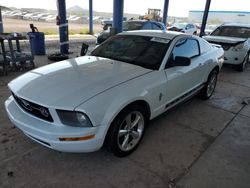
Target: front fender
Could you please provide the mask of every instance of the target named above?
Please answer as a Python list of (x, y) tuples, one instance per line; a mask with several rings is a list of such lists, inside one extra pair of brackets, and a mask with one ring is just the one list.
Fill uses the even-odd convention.
[(75, 110), (84, 112), (88, 115), (90, 119), (94, 126), (106, 126), (107, 130), (114, 119), (122, 109), (123, 109), (128, 105), (135, 101), (140, 100), (147, 102), (150, 108), (151, 115), (155, 113), (155, 109), (158, 109), (162, 102), (159, 99), (159, 93), (165, 93), (166, 91), (164, 85), (166, 82), (166, 77), (163, 71), (154, 71), (150, 73), (137, 78), (126, 82), (99, 94), (86, 102), (77, 107)]

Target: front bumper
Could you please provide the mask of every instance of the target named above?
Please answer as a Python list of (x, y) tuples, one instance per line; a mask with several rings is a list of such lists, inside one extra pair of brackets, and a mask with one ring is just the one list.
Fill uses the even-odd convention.
[(229, 50), (225, 50), (224, 57), (224, 63), (227, 64), (237, 65), (241, 64), (244, 60), (246, 56), (247, 52), (248, 51), (243, 50), (239, 51), (232, 51), (230, 48)]
[[(101, 148), (103, 144), (105, 136), (105, 126), (101, 126), (86, 128), (72, 127), (57, 123), (51, 123), (33, 116), (27, 113), (20, 108), (16, 103), (13, 97), (11, 95), (5, 102), (5, 107), (10, 120), (17, 127), (26, 135), (33, 140), (49, 148), (60, 151), (65, 152), (90, 152), (95, 151)], [(89, 135), (96, 135), (92, 139), (81, 141), (60, 141), (59, 138), (71, 138), (88, 136)]]

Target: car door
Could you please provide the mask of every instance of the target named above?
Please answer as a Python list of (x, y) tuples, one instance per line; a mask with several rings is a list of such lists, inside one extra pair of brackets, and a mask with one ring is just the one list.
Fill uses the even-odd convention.
[[(166, 62), (165, 72), (167, 79), (166, 103), (168, 103), (182, 97), (183, 96), (200, 87), (202, 83), (203, 74), (202, 69), (202, 60), (200, 56), (200, 51), (199, 44), (197, 40), (192, 38), (183, 38), (176, 42), (176, 43), (172, 50), (171, 55), (170, 54), (167, 64)], [(187, 66), (176, 66), (174, 62), (177, 56), (185, 57), (190, 59), (191, 63)]]

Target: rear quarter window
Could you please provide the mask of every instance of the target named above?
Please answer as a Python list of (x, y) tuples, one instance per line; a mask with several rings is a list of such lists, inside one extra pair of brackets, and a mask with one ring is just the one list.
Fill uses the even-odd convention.
[(200, 48), (200, 53), (203, 54), (211, 50), (211, 46), (207, 41), (203, 40), (199, 40)]

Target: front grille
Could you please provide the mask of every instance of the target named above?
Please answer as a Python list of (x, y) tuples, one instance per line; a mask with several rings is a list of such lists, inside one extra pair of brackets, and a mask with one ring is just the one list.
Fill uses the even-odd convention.
[(227, 45), (222, 45), (222, 47), (226, 52), (229, 48), (230, 49), (231, 46)]
[(23, 110), (30, 114), (31, 114), (37, 117), (50, 122), (53, 122), (53, 119), (48, 109), (49, 108), (44, 107), (34, 103), (28, 101), (17, 96), (13, 93), (12, 94), (15, 100)]

